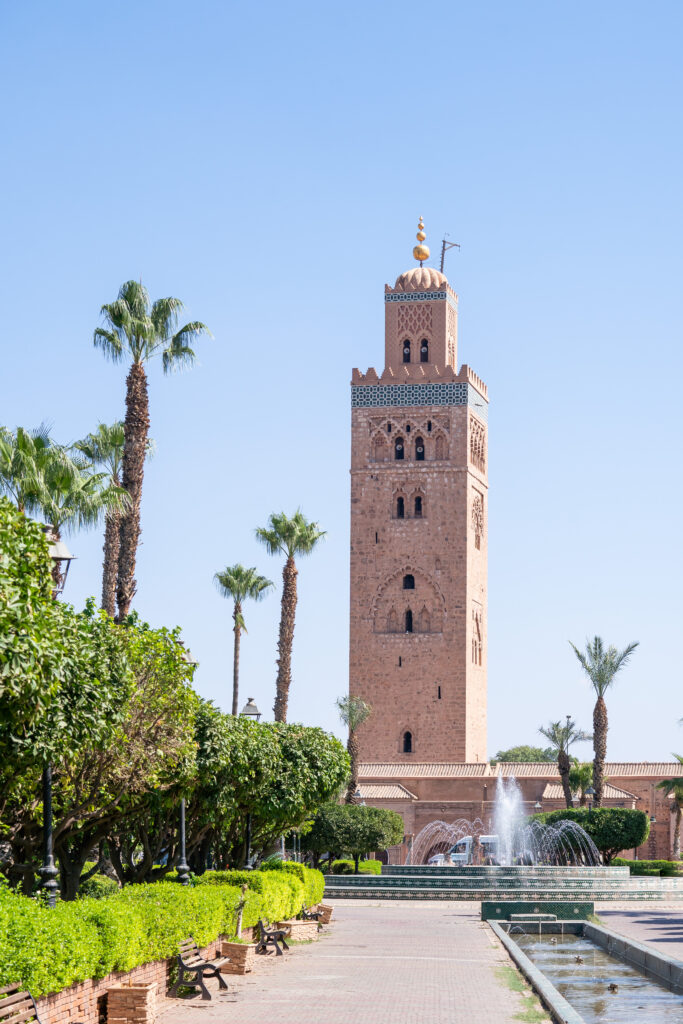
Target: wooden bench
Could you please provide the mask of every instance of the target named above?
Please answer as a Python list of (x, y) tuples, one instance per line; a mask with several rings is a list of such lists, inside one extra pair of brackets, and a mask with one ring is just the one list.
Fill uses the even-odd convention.
[(256, 953), (267, 954), (269, 945), (273, 945), (278, 956), (283, 955), (280, 946), (280, 942), (287, 951), (289, 947), (286, 941), (287, 930), (274, 928), (268, 929), (260, 918), (258, 924), (260, 937), (255, 950)]
[[(204, 982), (204, 978), (218, 977), (219, 987), (227, 990), (228, 987), (220, 972), (221, 967), (229, 961), (229, 957), (224, 957), (211, 961), (202, 958), (195, 940), (189, 939), (181, 943), (177, 958), (178, 968), (178, 979), (169, 993), (169, 997), (177, 996), (178, 989), (183, 986), (201, 990), (203, 1000), (210, 1000), (212, 997)], [(0, 1024), (5, 1024), (1, 1020)]]
[(308, 921), (315, 920), (319, 922), (323, 912), (310, 909), (307, 909), (303, 904), (302, 906), (301, 915), (303, 920)]
[(29, 1021), (36, 1021), (41, 1024), (34, 999), (28, 991), (21, 989), (20, 983), (16, 983), (0, 987), (0, 1024), (25, 1024)]

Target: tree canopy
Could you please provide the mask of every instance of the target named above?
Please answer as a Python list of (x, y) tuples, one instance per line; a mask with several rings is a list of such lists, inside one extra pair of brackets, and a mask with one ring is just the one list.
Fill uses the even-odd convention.
[(557, 757), (556, 750), (552, 747), (544, 748), (528, 745), (520, 745), (504, 750), (498, 751), (495, 756), (491, 759), (491, 764), (495, 764), (499, 762), (554, 762)]

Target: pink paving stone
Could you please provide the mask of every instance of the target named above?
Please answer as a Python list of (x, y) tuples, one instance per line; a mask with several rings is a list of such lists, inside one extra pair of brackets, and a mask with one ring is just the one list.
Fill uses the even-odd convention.
[(157, 1024), (183, 1024), (200, 1019), (203, 1024), (369, 1024), (516, 1024), (524, 1000), (496, 977), (496, 968), (511, 963), (488, 927), (479, 920), (480, 904), (445, 901), (394, 901), (346, 900), (336, 903), (333, 924), (324, 929), (320, 942), (296, 947), (282, 958), (258, 956), (253, 973), (242, 977), (226, 976), (231, 992), (218, 996), (216, 981), (207, 982), (214, 998), (208, 1004), (197, 999), (160, 1001)]

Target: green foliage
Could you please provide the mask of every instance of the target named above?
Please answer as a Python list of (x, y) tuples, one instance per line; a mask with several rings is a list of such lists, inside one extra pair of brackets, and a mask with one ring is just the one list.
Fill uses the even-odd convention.
[[(187, 888), (171, 882), (131, 886), (111, 896), (98, 899), (84, 898), (72, 903), (61, 903), (52, 911), (36, 901), (10, 892), (6, 887), (0, 887), (0, 933), (4, 938), (0, 950), (0, 986), (19, 980), (37, 997), (54, 992), (89, 978), (99, 978), (114, 970), (126, 971), (145, 962), (175, 956), (179, 943), (191, 935), (201, 947), (216, 939), (220, 934), (233, 935), (241, 894), (240, 885), (208, 880)], [(243, 928), (255, 925), (260, 917), (269, 921), (293, 918), (302, 908), (304, 885), (294, 872), (247, 872), (249, 889), (243, 915)], [(240, 876), (235, 871), (221, 874)]]
[(79, 896), (98, 899), (115, 894), (120, 890), (116, 880), (106, 875), (100, 873), (96, 873), (80, 883), (79, 890)]
[(658, 875), (664, 877), (670, 877), (680, 875), (683, 870), (683, 866), (680, 861), (656, 860), (638, 860), (638, 861), (615, 857), (611, 863), (615, 866), (629, 866), (631, 875)]
[(329, 803), (320, 808), (310, 830), (302, 839), (302, 846), (315, 853), (348, 854), (356, 858), (366, 853), (383, 849), (401, 842), (403, 837), (403, 821), (396, 812), (362, 805), (348, 804), (341, 805)]
[(637, 848), (645, 842), (649, 834), (650, 824), (647, 814), (639, 810), (623, 808), (608, 808), (601, 807), (592, 809), (590, 816), (587, 808), (564, 809), (535, 816), (535, 819), (552, 825), (563, 820), (575, 821), (588, 833), (602, 855), (605, 863), (609, 864), (619, 851)]
[(317, 904), (322, 900), (324, 891), (324, 878), (320, 871), (312, 869), (300, 863), (272, 858), (261, 865), (260, 871), (269, 871), (290, 872), (300, 879), (304, 886), (304, 894), (303, 903), (307, 908)]
[[(345, 859), (338, 859), (333, 861), (329, 868), (330, 874), (337, 875), (355, 874), (355, 864), (353, 860)], [(382, 866), (381, 861), (369, 859), (359, 861), (358, 869), (360, 874), (369, 874), (380, 875)]]
[(554, 748), (543, 748), (527, 745), (520, 745), (509, 749), (500, 751), (491, 760), (491, 764), (494, 765), (499, 762), (528, 762), (532, 763), (551, 762), (555, 762), (557, 758), (557, 754)]

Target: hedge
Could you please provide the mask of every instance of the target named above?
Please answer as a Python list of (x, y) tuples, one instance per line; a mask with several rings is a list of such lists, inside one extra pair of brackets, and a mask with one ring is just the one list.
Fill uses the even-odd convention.
[[(355, 874), (355, 864), (353, 860), (347, 859), (339, 859), (333, 861), (330, 867), (330, 874), (340, 875)], [(359, 874), (373, 874), (380, 875), (382, 867), (381, 861), (369, 859), (359, 861)]]
[(648, 816), (642, 810), (610, 807), (593, 808), (591, 813), (585, 808), (563, 809), (536, 815), (532, 819), (554, 825), (564, 820), (573, 821), (580, 825), (589, 835), (602, 855), (605, 864), (610, 864), (619, 852), (637, 848), (643, 844), (649, 835), (650, 825)]
[(679, 861), (655, 860), (631, 860), (617, 857), (612, 860), (612, 864), (616, 866), (629, 866), (631, 875), (656, 875), (666, 877), (676, 876), (683, 873), (683, 863)]
[(72, 902), (60, 902), (52, 911), (36, 900), (19, 895), (0, 885), (0, 986), (19, 981), (37, 997), (58, 991), (90, 978), (100, 978), (115, 970), (127, 971), (141, 964), (174, 956), (179, 943), (191, 935), (200, 947), (208, 944), (222, 934), (233, 935), (243, 875), (248, 886), (243, 914), (243, 927), (255, 926), (260, 916), (272, 922), (297, 915), (304, 901), (305, 887), (295, 871), (214, 873), (236, 876), (230, 884), (202, 876), (199, 885), (184, 887), (170, 881), (129, 886), (114, 895), (97, 899), (85, 898)]

